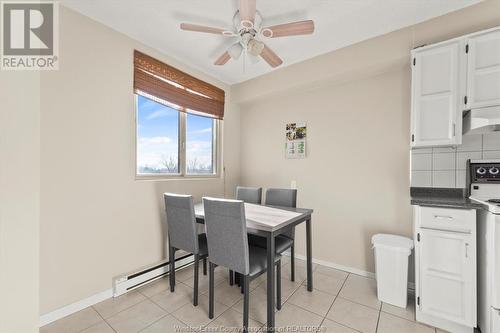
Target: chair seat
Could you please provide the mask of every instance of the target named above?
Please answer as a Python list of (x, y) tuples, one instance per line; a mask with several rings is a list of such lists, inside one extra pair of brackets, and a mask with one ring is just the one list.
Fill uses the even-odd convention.
[[(290, 238), (286, 236), (280, 235), (276, 237), (275, 238), (275, 250), (277, 254), (281, 254), (292, 246), (294, 241)], [(266, 249), (267, 247), (267, 239), (263, 237), (254, 235), (249, 235), (249, 245), (250, 245)]]
[[(259, 247), (249, 246), (249, 275), (254, 276), (259, 274), (267, 269), (267, 253), (266, 249)], [(275, 257), (275, 262), (277, 262), (282, 258), (279, 255)]]
[(203, 234), (198, 234), (199, 246), (199, 255), (207, 255), (208, 253), (207, 238), (205, 233), (201, 233)]

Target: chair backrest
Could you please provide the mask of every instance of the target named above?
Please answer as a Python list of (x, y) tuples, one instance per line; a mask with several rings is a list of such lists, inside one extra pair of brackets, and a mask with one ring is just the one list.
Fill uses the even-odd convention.
[(197, 254), (199, 250), (198, 236), (195, 217), (193, 199), (191, 195), (181, 195), (168, 193), (164, 193), (165, 206), (166, 212), (166, 219), (168, 231), (169, 245), (182, 250), (195, 254)]
[(207, 239), (209, 258), (210, 261), (216, 264), (245, 275), (249, 274), (249, 257), (248, 240), (244, 207), (243, 201), (237, 200), (230, 200), (211, 198), (203, 198)]
[[(288, 189), (270, 188), (266, 190), (266, 194), (265, 205), (277, 206), (288, 207), (296, 208), (297, 190), (295, 189)], [(295, 232), (295, 228), (293, 227), (288, 230), (282, 234), (294, 240)]]
[(261, 204), (262, 192), (262, 188), (237, 186), (236, 191), (236, 199), (244, 201), (246, 203), (258, 204), (260, 205)]
[(265, 204), (268, 205), (276, 206), (289, 207), (296, 208), (297, 194), (297, 189), (288, 189), (270, 188), (266, 190), (266, 195)]

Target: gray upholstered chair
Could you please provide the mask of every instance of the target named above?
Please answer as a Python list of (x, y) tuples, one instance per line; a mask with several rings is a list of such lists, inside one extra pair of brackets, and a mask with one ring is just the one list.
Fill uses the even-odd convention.
[(175, 288), (175, 251), (182, 250), (194, 254), (194, 284), (193, 305), (198, 306), (198, 300), (199, 260), (203, 258), (204, 270), (206, 276), (206, 259), (208, 254), (206, 234), (198, 234), (195, 217), (193, 199), (191, 195), (182, 195), (165, 193), (164, 197), (166, 213), (166, 220), (168, 232), (169, 252), (169, 279), (171, 293)]
[[(246, 203), (256, 204), (260, 205), (262, 202), (262, 187), (251, 187), (237, 186), (236, 191), (236, 199), (242, 201)], [(229, 270), (230, 285), (234, 285), (234, 276), (233, 271)], [(239, 280), (239, 275), (236, 275), (236, 284), (241, 285), (240, 278)]]
[(261, 204), (262, 192), (262, 188), (237, 186), (236, 191), (236, 198), (237, 200), (241, 200), (246, 203), (258, 204), (259, 205)]
[[(241, 200), (230, 200), (210, 198), (203, 198), (209, 257), (209, 317), (211, 320), (214, 316), (214, 270), (216, 266), (222, 266), (241, 274), (243, 281), (244, 300), (243, 305), (243, 328), (246, 333), (248, 330), (250, 281), (267, 271), (267, 255), (266, 250), (258, 247), (249, 246), (247, 234), (244, 204)], [(276, 287), (277, 297), (277, 308), (281, 309), (281, 279), (280, 256), (276, 256), (277, 274), (277, 283)]]
[[(288, 207), (295, 208), (297, 199), (297, 189), (287, 189), (271, 188), (266, 191), (265, 205), (271, 206)], [(291, 228), (275, 238), (275, 248), (277, 254), (281, 254), (290, 248), (291, 258), (291, 265), (290, 280), (294, 282), (295, 278), (294, 244), (295, 227), (291, 227)], [(262, 237), (251, 235), (249, 240), (252, 245), (267, 248), (267, 241)]]

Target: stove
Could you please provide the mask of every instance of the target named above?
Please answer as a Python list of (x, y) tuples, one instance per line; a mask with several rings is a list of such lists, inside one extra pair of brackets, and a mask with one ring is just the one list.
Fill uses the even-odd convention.
[(477, 210), (477, 225), (478, 295), (478, 326), (483, 333), (495, 333), (500, 332), (500, 174), (500, 160), (470, 160), (467, 165), (467, 183), (470, 187), (470, 199), (483, 204), (484, 208)]
[(467, 175), (468, 184), (470, 184), (470, 199), (478, 202), (484, 205), (488, 211), (494, 214), (500, 215), (500, 160), (472, 160), (468, 162)]

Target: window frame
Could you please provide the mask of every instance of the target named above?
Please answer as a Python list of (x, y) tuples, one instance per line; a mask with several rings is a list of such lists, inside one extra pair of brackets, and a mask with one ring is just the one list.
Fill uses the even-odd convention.
[[(209, 174), (193, 174), (187, 173), (186, 152), (186, 137), (187, 113), (179, 110), (176, 111), (179, 113), (179, 123), (178, 131), (179, 135), (178, 142), (178, 157), (179, 173), (165, 174), (158, 174), (152, 173), (142, 174), (138, 173), (138, 144), (139, 140), (138, 121), (139, 112), (138, 103), (138, 97), (140, 94), (134, 92), (134, 116), (135, 120), (134, 124), (135, 140), (134, 164), (135, 168), (135, 180), (170, 180), (174, 179), (178, 180), (187, 179), (208, 179), (221, 178), (222, 153), (221, 134), (222, 123), (220, 119), (212, 118), (213, 122), (212, 141), (212, 163), (214, 172)], [(154, 102), (161, 104), (163, 104), (155, 100)], [(150, 99), (149, 97), (141, 95), (146, 98)]]

